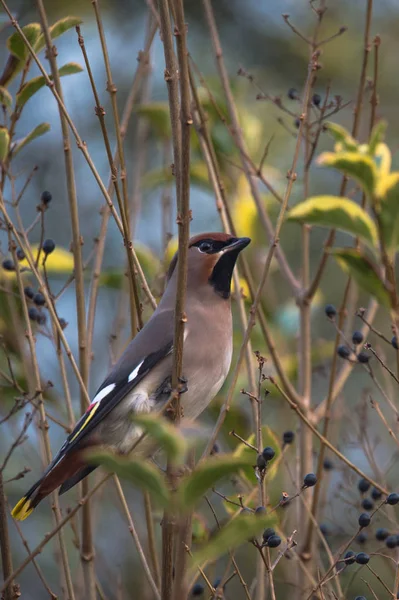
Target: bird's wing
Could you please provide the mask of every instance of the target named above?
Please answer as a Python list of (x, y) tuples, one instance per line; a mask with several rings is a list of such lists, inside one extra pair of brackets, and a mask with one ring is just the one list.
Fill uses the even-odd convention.
[(144, 377), (164, 358), (172, 352), (173, 345), (172, 341), (157, 351), (147, 356), (138, 364), (134, 365), (128, 376), (122, 380), (101, 386), (84, 414), (77, 424), (67, 440), (68, 450), (73, 449), (87, 434), (93, 430), (96, 426), (125, 396), (130, 393)]
[(71, 451), (79, 445), (88, 436), (110, 411), (114, 409), (123, 398), (132, 391), (147, 374), (161, 361), (173, 352), (173, 310), (155, 313), (146, 326), (132, 341), (118, 362), (98, 390), (91, 403), (84, 414), (79, 420), (58, 453), (50, 467), (52, 468)]

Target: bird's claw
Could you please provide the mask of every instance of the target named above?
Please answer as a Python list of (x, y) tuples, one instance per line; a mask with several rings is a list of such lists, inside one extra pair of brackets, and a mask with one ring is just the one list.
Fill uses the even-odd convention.
[(182, 376), (178, 378), (179, 385), (178, 386), (178, 390), (180, 394), (182, 394), (188, 391), (188, 381), (186, 377)]

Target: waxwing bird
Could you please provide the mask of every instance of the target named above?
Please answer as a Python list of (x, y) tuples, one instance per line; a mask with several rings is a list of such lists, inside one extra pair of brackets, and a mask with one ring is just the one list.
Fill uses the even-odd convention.
[[(12, 512), (13, 518), (24, 520), (43, 499), (60, 486), (60, 495), (70, 489), (97, 467), (85, 462), (84, 451), (90, 447), (101, 446), (126, 455), (131, 451), (139, 433), (131, 417), (135, 414), (161, 410), (169, 397), (171, 389), (172, 361), (174, 330), (174, 315), (177, 287), (177, 253), (173, 258), (169, 267), (165, 292), (157, 308), (145, 326), (130, 343), (95, 395), (91, 403), (43, 475), (16, 505)], [(230, 367), (232, 355), (232, 320), (230, 300), (230, 289), (233, 270), (239, 253), (250, 243), (250, 238), (239, 238), (223, 233), (203, 233), (189, 240), (187, 282), (185, 310), (187, 317), (185, 329), (182, 373), (188, 386), (181, 398), (182, 419), (194, 420), (201, 414), (220, 389), (226, 378)]]

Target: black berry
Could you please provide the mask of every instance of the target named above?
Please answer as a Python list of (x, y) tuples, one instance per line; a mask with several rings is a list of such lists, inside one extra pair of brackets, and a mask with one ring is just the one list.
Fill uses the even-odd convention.
[(376, 532), (376, 539), (379, 541), (383, 541), (387, 539), (389, 535), (389, 531), (387, 529), (383, 528), (379, 528)]
[(47, 318), (45, 314), (43, 313), (39, 313), (39, 315), (37, 319), (38, 324), (41, 325), (45, 325), (47, 320)]
[(319, 94), (315, 93), (312, 98), (312, 102), (315, 106), (319, 107), (321, 103), (321, 96)]
[(258, 515), (266, 514), (266, 508), (263, 506), (258, 506), (255, 511), (255, 514)]
[(9, 271), (13, 271), (15, 270), (15, 266), (13, 260), (11, 259), (6, 259), (2, 262), (2, 266), (4, 270)]
[(360, 331), (354, 331), (352, 335), (352, 342), (356, 345), (358, 345), (362, 343), (364, 338), (362, 332)]
[(337, 349), (337, 353), (340, 357), (344, 359), (348, 359), (351, 353), (350, 349), (345, 345), (339, 345)]
[(344, 558), (345, 559), (345, 563), (348, 565), (350, 565), (356, 562), (356, 556), (355, 552), (351, 551), (347, 551)]
[(377, 500), (381, 498), (382, 494), (378, 489), (374, 487), (371, 493), (371, 496), (373, 500)]
[(21, 261), (25, 258), (25, 254), (23, 250), (20, 248), (19, 247), (16, 251), (16, 255), (19, 261)]
[(357, 355), (358, 362), (364, 364), (368, 363), (370, 358), (370, 355), (363, 351)]
[(374, 504), (370, 498), (364, 498), (361, 504), (362, 508), (367, 511), (369, 511), (373, 510), (374, 506)]
[[(64, 318), (60, 318), (59, 321), (60, 326), (63, 331), (68, 325), (68, 323)], [(216, 451), (214, 450), (217, 445), (216, 442), (211, 452), (211, 454), (213, 454), (217, 452), (218, 450)]]
[(267, 461), (269, 461), (273, 459), (275, 455), (275, 451), (271, 446), (270, 448), (269, 446), (264, 448), (262, 454), (263, 458)]
[(43, 294), (39, 292), (35, 294), (33, 298), (33, 302), (38, 306), (44, 306), (45, 302), (45, 298)]
[(325, 313), (327, 317), (331, 319), (335, 317), (337, 313), (335, 306), (331, 304), (327, 304), (325, 307)]
[(361, 531), (356, 538), (357, 543), (361, 544), (361, 545), (366, 543), (368, 539), (367, 533), (365, 531)]
[(395, 548), (397, 545), (397, 536), (395, 535), (390, 535), (386, 538), (385, 542), (386, 546), (391, 549)]
[(41, 195), (41, 201), (44, 205), (48, 205), (51, 201), (52, 200), (52, 196), (50, 192), (46, 191), (44, 191)]
[(298, 118), (296, 118), (294, 122), (294, 126), (298, 129), (300, 128), (301, 120)]
[(287, 94), (289, 99), (294, 100), (298, 99), (298, 93), (296, 89), (294, 88), (290, 88)]
[(27, 285), (24, 289), (24, 293), (27, 298), (32, 299), (34, 298), (35, 293), (32, 287), (28, 286)]
[(323, 463), (323, 468), (327, 471), (333, 470), (334, 466), (334, 464), (330, 459), (326, 458)]
[(304, 485), (304, 487), (313, 487), (317, 482), (317, 478), (315, 474), (314, 473), (310, 473), (306, 475), (305, 475), (303, 483)]
[(366, 493), (370, 488), (370, 483), (364, 478), (363, 478), (359, 480), (358, 485), (358, 490), (362, 493)]
[(390, 505), (396, 505), (399, 501), (399, 495), (396, 493), (392, 493), (390, 494), (389, 494), (386, 500), (386, 503)]
[(199, 596), (203, 594), (205, 590), (203, 585), (199, 583), (196, 583), (193, 587), (191, 592), (192, 596)]
[(359, 517), (358, 521), (359, 525), (359, 526), (363, 528), (368, 526), (370, 523), (371, 519), (369, 514), (367, 513), (362, 513)]
[(28, 311), (29, 319), (33, 321), (37, 321), (39, 316), (39, 311), (34, 307), (30, 307)]
[(272, 528), (266, 528), (263, 533), (263, 540), (266, 542), (271, 536), (275, 536), (275, 530)]
[(219, 587), (222, 581), (223, 580), (219, 577), (213, 582), (213, 586), (216, 590)]
[(319, 525), (320, 530), (324, 537), (331, 535), (331, 531), (328, 525), (324, 523), (323, 523)]
[(42, 247), (43, 251), (46, 255), (50, 254), (54, 251), (55, 247), (55, 242), (51, 239), (46, 239), (44, 242)]
[(370, 559), (369, 555), (363, 552), (361, 552), (356, 555), (356, 562), (359, 564), (364, 565), (368, 563)]
[(263, 470), (266, 468), (267, 462), (263, 454), (259, 454), (257, 457), (256, 466), (259, 468), (257, 469)]
[(275, 548), (279, 546), (281, 543), (281, 538), (277, 535), (271, 535), (267, 540), (267, 546), (271, 548)]
[(363, 596), (358, 596), (354, 599), (357, 600), (368, 600)]
[(396, 336), (393, 336), (391, 342), (392, 346), (397, 350), (399, 349), (398, 341)]
[(290, 431), (285, 431), (283, 434), (283, 443), (288, 445), (292, 443), (293, 442), (295, 438), (295, 434), (293, 431), (289, 430)]
[[(219, 443), (215, 442), (210, 453), (212, 455), (218, 454), (220, 451)], [(67, 325), (65, 319), (59, 319), (59, 322), (63, 330)], [(63, 321), (63, 325), (62, 323)]]

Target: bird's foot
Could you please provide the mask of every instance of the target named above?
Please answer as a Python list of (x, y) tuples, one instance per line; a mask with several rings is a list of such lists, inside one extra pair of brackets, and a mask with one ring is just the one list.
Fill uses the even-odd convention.
[(182, 376), (178, 379), (179, 384), (178, 385), (178, 392), (181, 394), (186, 393), (188, 390), (188, 381), (186, 377)]

